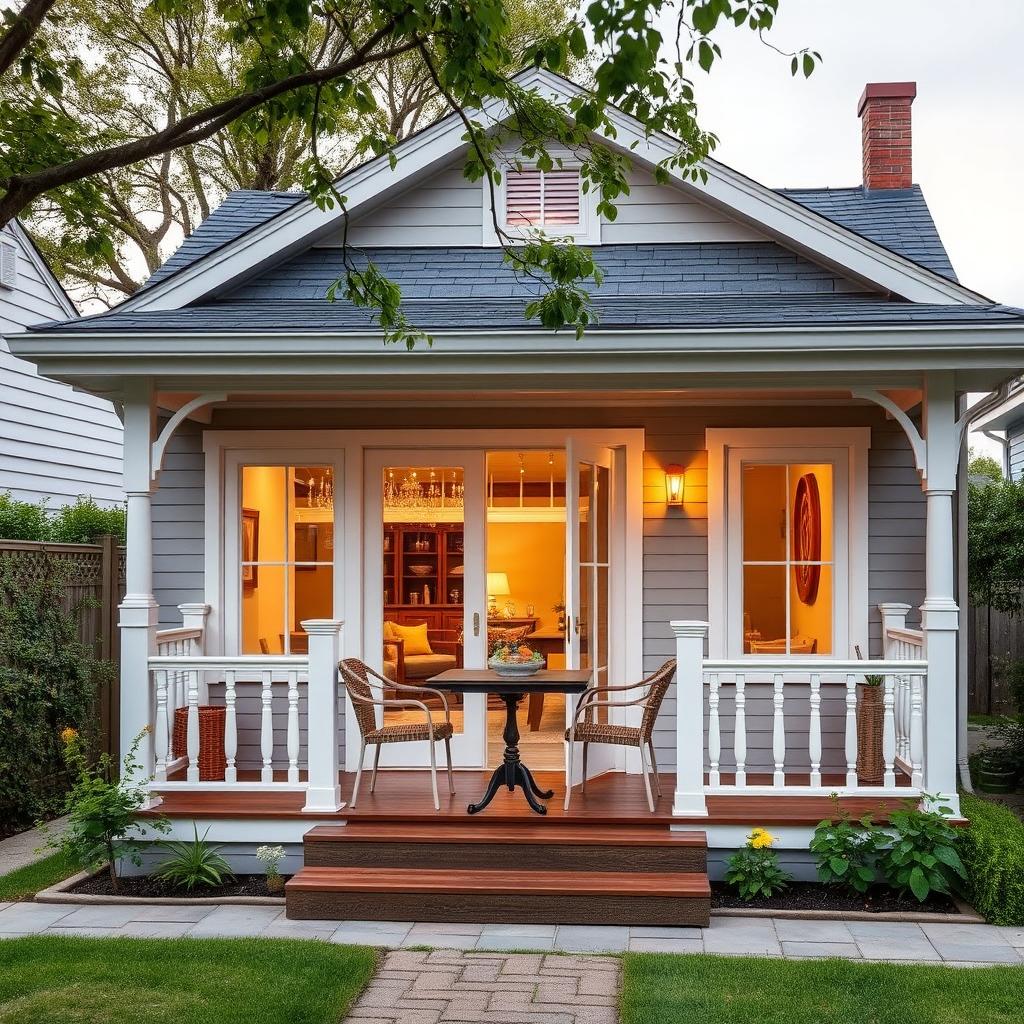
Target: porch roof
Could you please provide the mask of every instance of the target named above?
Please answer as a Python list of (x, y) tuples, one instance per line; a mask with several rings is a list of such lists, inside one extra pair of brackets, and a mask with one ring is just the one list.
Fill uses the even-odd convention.
[[(729, 294), (709, 295), (650, 294), (614, 295), (598, 294), (593, 297), (599, 321), (587, 331), (592, 334), (604, 331), (699, 328), (708, 331), (779, 326), (858, 326), (1024, 324), (1024, 309), (997, 304), (961, 305), (894, 302), (867, 295), (842, 296)], [(371, 313), (345, 302), (328, 303), (324, 298), (289, 299), (279, 293), (265, 300), (227, 301), (180, 309), (118, 312), (32, 328), (38, 333), (201, 332), (252, 334), (266, 332), (338, 334), (348, 332), (366, 333), (374, 330)], [(526, 297), (478, 294), (446, 298), (407, 298), (402, 305), (412, 324), (429, 331), (506, 330), (539, 332), (545, 330), (538, 323), (525, 320)]]

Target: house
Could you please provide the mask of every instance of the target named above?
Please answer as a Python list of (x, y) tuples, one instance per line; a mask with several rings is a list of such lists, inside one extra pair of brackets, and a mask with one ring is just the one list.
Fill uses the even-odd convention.
[(123, 502), (121, 445), (122, 429), (109, 401), (39, 375), (32, 364), (13, 355), (6, 340), (10, 335), (48, 321), (65, 321), (79, 314), (23, 227), (15, 220), (0, 231), (0, 493), (10, 492), (16, 499), (35, 502), (47, 498), (53, 508), (72, 502), (80, 495), (90, 495), (103, 505)]
[[(910, 168), (912, 83), (869, 84), (861, 100), (864, 182), (845, 189), (772, 190), (713, 160), (705, 180), (656, 183), (652, 170), (675, 144), (619, 113), (612, 145), (632, 156), (631, 189), (613, 222), (601, 221), (574, 168), (506, 174), (496, 213), (512, 232), (533, 223), (589, 243), (606, 276), (594, 299), (601, 319), (580, 341), (523, 320), (532, 287), (502, 265), (482, 185), (463, 178), (463, 125), (452, 115), (400, 144), (396, 166), (377, 159), (345, 174), (349, 240), (401, 284), (408, 316), (435, 340), (410, 352), (386, 346), (364, 312), (323, 296), (341, 270), (342, 216), (291, 194), (233, 194), (136, 296), (107, 313), (23, 333), (13, 347), (49, 374), (87, 390), (119, 395), (125, 409), (129, 579), (122, 611), (122, 736), (154, 724), (143, 749), (155, 805), (185, 838), (197, 816), (242, 865), (258, 843), (282, 842), (313, 900), (289, 909), (304, 916), (391, 917), (416, 876), (415, 913), (442, 915), (484, 913), (467, 892), (498, 893), (526, 919), (560, 919), (571, 893), (585, 892), (593, 919), (698, 920), (706, 911), (705, 857), (713, 875), (754, 825), (772, 826), (788, 865), (805, 874), (812, 826), (832, 811), (831, 793), (857, 815), (920, 794), (957, 811), (957, 611), (953, 519), (965, 392), (992, 392), (1024, 366), (1024, 312), (991, 302), (958, 281)], [(464, 811), (501, 755), (500, 716), (480, 693), (452, 701), (457, 795), (431, 807), (426, 741), (385, 745), (380, 783), (349, 806), (361, 743), (352, 703), (338, 697), (338, 655), (360, 659), (396, 680), (403, 651), (482, 669), (497, 628), (515, 628), (554, 665), (588, 669), (599, 683), (630, 684), (675, 657), (678, 670), (652, 735), (665, 792), (649, 812), (638, 749), (595, 745), (585, 771), (595, 779), (567, 813), (537, 819), (516, 792), (471, 818)], [(557, 696), (526, 712), (520, 749), (556, 790), (568, 770), (562, 735), (575, 701)], [(199, 707), (223, 707), (209, 734), (224, 739), (226, 765), (203, 777)], [(691, 845), (685, 878), (637, 883), (672, 843)], [(524, 84), (565, 97), (578, 87), (544, 72), (524, 72)], [(610, 723), (638, 726), (638, 708), (611, 705)], [(573, 871), (598, 862), (611, 874), (581, 885)], [(876, 746), (878, 775), (858, 759), (858, 743)], [(527, 867), (557, 868), (542, 893)], [(409, 709), (387, 708), (376, 720), (400, 724)], [(875, 725), (867, 709), (869, 690), (881, 697)], [(649, 896), (628, 907), (611, 892)]]
[(1019, 378), (1009, 382), (1002, 401), (980, 415), (972, 424), (972, 431), (981, 433), (999, 445), (1003, 475), (1008, 479), (1019, 482), (1024, 476), (1024, 379)]

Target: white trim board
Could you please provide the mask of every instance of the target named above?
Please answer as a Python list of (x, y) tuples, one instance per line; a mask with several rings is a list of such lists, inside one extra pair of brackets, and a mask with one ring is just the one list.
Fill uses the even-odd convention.
[(858, 644), (868, 651), (868, 451), (872, 440), (870, 427), (804, 428), (708, 428), (705, 435), (708, 458), (708, 564), (709, 654), (710, 658), (742, 657), (742, 611), (739, 572), (738, 502), (734, 502), (730, 487), (735, 485), (733, 464), (745, 460), (832, 463), (834, 475), (835, 524), (833, 542), (833, 656), (844, 657)]
[[(986, 302), (984, 297), (849, 230), (711, 159), (703, 164), (708, 179), (695, 182), (670, 169), (668, 175), (679, 188), (809, 256), (881, 291), (903, 296), (911, 301), (953, 304)], [(248, 275), (323, 239), (340, 225), (344, 215), (340, 207), (323, 211), (308, 201), (298, 203), (122, 303), (119, 311), (176, 309), (224, 290)], [(399, 144), (394, 168), (386, 156), (370, 161), (343, 176), (336, 185), (345, 196), (349, 217), (363, 212), (376, 202), (441, 169), (466, 150), (463, 121), (453, 113)], [(639, 121), (615, 109), (609, 111), (616, 136), (601, 136), (602, 143), (624, 153), (649, 171), (678, 150), (678, 141), (660, 133), (648, 133)], [(516, 76), (520, 85), (564, 102), (586, 90), (549, 72), (531, 69)], [(504, 104), (493, 101), (468, 116), (483, 123), (503, 123), (511, 114)]]

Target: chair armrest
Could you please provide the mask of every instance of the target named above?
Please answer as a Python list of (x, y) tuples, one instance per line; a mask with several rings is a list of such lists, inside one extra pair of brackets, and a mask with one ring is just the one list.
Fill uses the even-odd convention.
[(455, 654), (462, 645), (453, 640), (433, 640), (431, 643), (432, 650), (436, 653)]
[(440, 690), (433, 688), (402, 683), (404, 684), (395, 684), (395, 689), (404, 692), (413, 692), (423, 694), (428, 694), (439, 698), (444, 709), (446, 721), (450, 720), (449, 717), (449, 706), (445, 694)]
[(406, 666), (405, 643), (404, 639), (384, 639), (384, 647), (391, 646), (395, 647), (396, 651), (396, 670), (397, 682), (404, 683), (406, 676)]

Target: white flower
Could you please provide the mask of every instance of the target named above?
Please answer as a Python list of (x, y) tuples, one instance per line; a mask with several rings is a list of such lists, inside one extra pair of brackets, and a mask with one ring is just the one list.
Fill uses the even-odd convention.
[(286, 855), (283, 847), (279, 845), (277, 846), (263, 845), (258, 848), (256, 852), (256, 858), (265, 865), (266, 870), (268, 874), (276, 874), (279, 865)]

